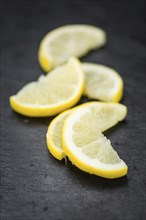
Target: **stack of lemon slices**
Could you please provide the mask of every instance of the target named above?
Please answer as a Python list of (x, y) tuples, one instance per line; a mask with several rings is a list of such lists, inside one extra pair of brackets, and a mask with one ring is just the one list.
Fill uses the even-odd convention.
[[(30, 83), (23, 87), (17, 94), (10, 97), (10, 104), (13, 110), (23, 115), (34, 117), (41, 117), (52, 116), (60, 113), (57, 117), (53, 119), (49, 127), (46, 135), (48, 148), (50, 152), (56, 159), (61, 160), (67, 156), (73, 164), (83, 171), (103, 177), (108, 178), (117, 178), (126, 175), (128, 170), (127, 166), (117, 153), (113, 148), (111, 142), (104, 136), (103, 132), (115, 125), (120, 121), (124, 120), (127, 114), (127, 107), (118, 103), (121, 99), (123, 95), (123, 80), (115, 70), (105, 66), (93, 63), (82, 63), (77, 59), (84, 55), (89, 51), (103, 46), (106, 42), (106, 35), (104, 31), (99, 28), (89, 25), (68, 25), (56, 29), (48, 33), (42, 40), (39, 48), (38, 57), (40, 65), (45, 72), (51, 71), (46, 75), (40, 76), (38, 80)], [(82, 95), (98, 101), (90, 102), (71, 108), (77, 104)]]
[(82, 170), (89, 173), (101, 176), (107, 178), (115, 178), (123, 176), (127, 174), (127, 167), (125, 163), (121, 160), (116, 152), (113, 148), (110, 141), (101, 133), (105, 131), (115, 125), (126, 117), (127, 109), (124, 105), (116, 103), (88, 102), (90, 103), (83, 104), (79, 106), (66, 111), (57, 116), (51, 123), (48, 129), (47, 135), (47, 142), (48, 148), (53, 156), (57, 159), (61, 160), (67, 155), (73, 164)]

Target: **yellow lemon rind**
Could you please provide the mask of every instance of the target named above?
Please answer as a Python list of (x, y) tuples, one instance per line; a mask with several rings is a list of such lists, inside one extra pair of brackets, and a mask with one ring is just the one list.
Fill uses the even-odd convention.
[(50, 57), (50, 60), (44, 51), (42, 46), (40, 46), (38, 54), (38, 60), (41, 67), (45, 73), (48, 73), (53, 67), (53, 61), (52, 61)]

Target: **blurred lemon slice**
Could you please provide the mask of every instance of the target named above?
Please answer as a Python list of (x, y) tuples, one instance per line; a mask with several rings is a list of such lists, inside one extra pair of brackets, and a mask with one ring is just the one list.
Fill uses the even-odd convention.
[(123, 95), (123, 81), (121, 77), (115, 70), (103, 65), (88, 63), (82, 63), (82, 67), (85, 77), (85, 87), (84, 94), (90, 98), (95, 99), (106, 102), (119, 102), (121, 99)]
[(101, 29), (91, 25), (79, 25), (75, 24), (77, 25), (68, 25), (57, 28), (49, 32), (41, 41), (38, 53), (38, 58), (40, 65), (46, 73), (47, 72), (49, 71), (53, 68), (63, 63), (68, 60), (71, 56), (80, 57), (84, 55), (89, 51), (93, 49), (98, 48), (105, 44), (106, 40), (106, 36), (104, 31)]

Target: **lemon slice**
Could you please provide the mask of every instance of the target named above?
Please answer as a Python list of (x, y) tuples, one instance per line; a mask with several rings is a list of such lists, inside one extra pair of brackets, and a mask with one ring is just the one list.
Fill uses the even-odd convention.
[[(94, 105), (81, 107), (72, 113), (70, 115), (66, 120), (64, 124), (63, 131), (63, 146), (65, 154), (68, 156), (72, 163), (82, 170), (91, 174), (94, 174), (102, 177), (109, 178), (117, 178), (123, 176), (127, 174), (127, 165), (120, 158), (112, 146), (110, 141), (101, 133), (102, 129), (110, 126), (106, 125), (106, 115), (103, 119), (98, 119), (103, 117), (102, 111), (99, 112), (98, 104), (92, 104)], [(111, 112), (107, 107), (107, 116), (110, 111)], [(106, 108), (104, 106), (103, 108), (104, 113)], [(121, 115), (121, 110), (120, 109), (119, 116)], [(126, 113), (126, 108), (124, 109), (125, 113)], [(121, 119), (124, 117), (122, 115)], [(101, 112), (101, 117), (100, 115)]]
[(54, 115), (75, 105), (79, 100), (83, 92), (84, 86), (84, 77), (81, 66), (80, 62), (75, 58), (70, 58), (70, 60), (65, 64), (56, 68), (52, 71), (51, 71), (49, 75), (45, 76), (41, 76), (36, 82), (32, 82), (23, 87), (16, 95), (10, 97), (10, 104), (13, 110), (23, 115), (35, 117), (48, 116)]
[(60, 114), (56, 117), (54, 118), (50, 124), (46, 135), (47, 139), (47, 144), (48, 148), (51, 153), (56, 159), (61, 160), (65, 157), (65, 154), (62, 145), (62, 132), (64, 123), (67, 117), (74, 111), (78, 108), (82, 107), (83, 106), (87, 106), (92, 108), (92, 106), (96, 106), (96, 114), (98, 111), (98, 120), (100, 127), (98, 128), (102, 131), (104, 131), (113, 126), (117, 123), (125, 118), (127, 111), (126, 107), (125, 106), (120, 104), (95, 102), (90, 102), (78, 106), (68, 110)]
[(63, 63), (68, 60), (71, 56), (80, 57), (84, 55), (89, 51), (93, 49), (98, 48), (105, 44), (106, 40), (105, 32), (99, 28), (89, 25), (67, 25), (55, 29), (48, 33), (41, 41), (38, 53), (38, 59), (41, 66), (45, 72), (49, 71), (53, 68)]
[(103, 65), (88, 63), (83, 63), (82, 66), (83, 71), (85, 75), (85, 89), (84, 94), (91, 98), (107, 102), (119, 102), (121, 99), (123, 95), (123, 81), (121, 77), (115, 70)]
[(62, 144), (62, 130), (65, 119), (68, 117), (71, 112), (73, 112), (73, 109), (76, 109), (74, 108), (67, 110), (60, 114), (56, 117), (54, 118), (50, 124), (46, 135), (47, 141), (47, 145), (50, 152), (56, 159), (61, 160), (66, 156), (63, 149)]

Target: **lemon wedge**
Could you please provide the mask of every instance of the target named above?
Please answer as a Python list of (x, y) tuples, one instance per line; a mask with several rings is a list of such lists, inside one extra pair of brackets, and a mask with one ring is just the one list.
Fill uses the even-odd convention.
[(64, 123), (67, 117), (74, 111), (78, 108), (82, 107), (83, 106), (88, 106), (89, 108), (93, 106), (96, 106), (96, 111), (98, 115), (99, 118), (98, 119), (100, 125), (99, 129), (102, 131), (104, 131), (108, 129), (116, 124), (120, 121), (124, 119), (126, 115), (127, 111), (126, 107), (125, 106), (120, 104), (95, 102), (88, 102), (90, 103), (86, 103), (73, 108), (65, 111), (53, 119), (48, 128), (47, 134), (46, 135), (47, 141), (47, 145), (50, 152), (56, 159), (61, 160), (66, 156), (63, 149), (62, 144), (62, 132)]
[(62, 130), (64, 122), (69, 115), (75, 108), (73, 108), (68, 110), (67, 110), (62, 113), (61, 113), (53, 119), (48, 128), (48, 130), (46, 136), (48, 149), (50, 152), (56, 159), (61, 160), (66, 156), (63, 149), (62, 144)]
[(85, 77), (85, 87), (84, 94), (90, 98), (95, 99), (106, 102), (119, 102), (121, 99), (123, 95), (123, 88), (124, 86), (123, 81), (120, 75), (113, 69), (106, 66), (97, 64), (89, 63), (82, 63), (82, 67)]
[(74, 25), (66, 25), (55, 29), (49, 32), (42, 40), (40, 44), (38, 54), (38, 58), (40, 65), (45, 72), (49, 71), (53, 68), (67, 61), (71, 56), (80, 57), (84, 55), (89, 51), (93, 49), (98, 48), (105, 44), (106, 42), (106, 36), (105, 32), (101, 29), (91, 25), (81, 25), (76, 24)]
[(79, 100), (83, 92), (84, 86), (84, 77), (81, 66), (80, 62), (75, 58), (70, 58), (67, 63), (57, 67), (53, 70), (46, 76), (41, 76), (36, 82), (32, 82), (23, 87), (16, 95), (10, 97), (10, 104), (13, 110), (23, 115), (34, 117), (38, 117), (49, 116), (54, 115), (75, 105)]
[[(64, 124), (63, 129), (63, 148), (65, 153), (69, 158), (73, 164), (83, 171), (103, 177), (113, 179), (111, 178), (116, 178), (121, 177), (127, 174), (127, 170), (128, 170), (127, 166), (123, 160), (121, 160), (117, 153), (113, 148), (110, 141), (100, 132), (105, 128), (109, 128), (111, 125), (110, 120), (115, 120), (116, 114), (112, 115), (111, 113), (112, 111), (104, 106), (99, 110), (98, 104), (94, 103), (89, 106), (80, 107), (75, 111), (69, 115)], [(122, 120), (126, 115), (126, 107), (120, 105), (118, 114), (119, 120)], [(114, 109), (114, 104), (111, 103), (111, 109)], [(107, 115), (108, 117), (110, 112), (110, 119), (107, 119)]]

